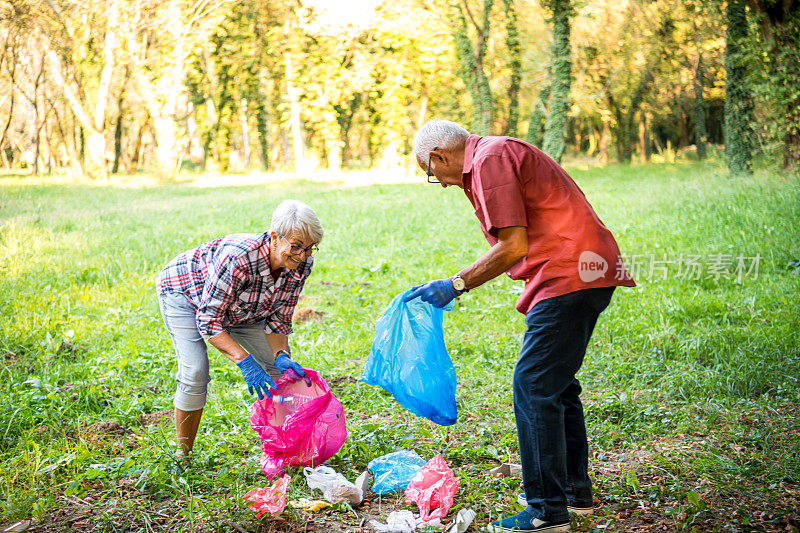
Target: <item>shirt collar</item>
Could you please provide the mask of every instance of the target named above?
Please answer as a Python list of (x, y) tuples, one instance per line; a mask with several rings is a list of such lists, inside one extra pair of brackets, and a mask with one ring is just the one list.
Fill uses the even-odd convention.
[(464, 160), (462, 173), (467, 174), (471, 172), (472, 168), (472, 162), (474, 157), (474, 153), (478, 142), (479, 142), (482, 137), (474, 134), (469, 136), (465, 144), (464, 153)]

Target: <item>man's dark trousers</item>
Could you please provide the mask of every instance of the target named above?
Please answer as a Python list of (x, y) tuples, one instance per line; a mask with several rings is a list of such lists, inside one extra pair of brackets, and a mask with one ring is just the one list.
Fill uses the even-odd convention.
[(588, 476), (588, 447), (583, 410), (579, 395), (582, 388), (575, 376), (581, 366), (588, 343), (599, 315), (609, 305), (614, 287), (581, 290), (538, 302), (525, 318), (527, 327), (520, 356), (515, 369), (513, 384), (515, 413), (522, 467), (523, 485), (528, 504), (527, 510), (540, 519), (550, 522), (562, 522), (568, 520), (567, 501), (579, 507), (592, 506), (591, 482)]

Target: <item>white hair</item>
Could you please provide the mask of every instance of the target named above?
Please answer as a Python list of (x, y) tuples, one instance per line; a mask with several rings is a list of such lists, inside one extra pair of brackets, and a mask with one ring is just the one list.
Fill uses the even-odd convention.
[(469, 135), (468, 131), (457, 123), (450, 121), (437, 119), (425, 123), (417, 132), (414, 139), (413, 148), (413, 152), (419, 163), (424, 164), (427, 162), (430, 152), (436, 148), (450, 150), (463, 147)]
[(275, 232), (285, 237), (294, 234), (298, 235), (313, 242), (321, 242), (323, 235), (323, 229), (321, 223), (313, 209), (308, 205), (300, 201), (291, 199), (287, 199), (280, 203), (273, 213), (271, 221), (270, 230)]

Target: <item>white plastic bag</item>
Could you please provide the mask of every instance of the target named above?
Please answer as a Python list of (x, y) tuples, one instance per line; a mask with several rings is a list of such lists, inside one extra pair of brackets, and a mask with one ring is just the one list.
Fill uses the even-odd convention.
[(458, 512), (453, 522), (447, 530), (447, 533), (465, 533), (477, 514), (471, 509), (460, 509)]
[(401, 510), (399, 511), (392, 511), (387, 518), (387, 524), (383, 524), (375, 520), (370, 520), (370, 524), (378, 533), (412, 533), (417, 527), (415, 516), (410, 510)]
[(357, 506), (362, 502), (363, 498), (365, 479), (366, 472), (361, 475), (357, 481), (359, 486), (350, 482), (341, 474), (337, 472), (331, 467), (322, 465), (316, 468), (306, 467), (302, 469), (308, 485), (311, 489), (320, 489), (323, 493), (323, 497), (328, 501), (332, 503), (339, 503), (347, 500), (351, 505)]

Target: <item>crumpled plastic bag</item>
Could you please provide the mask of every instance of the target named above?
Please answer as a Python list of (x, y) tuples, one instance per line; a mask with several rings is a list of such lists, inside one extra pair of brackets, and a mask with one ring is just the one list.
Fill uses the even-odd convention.
[[(362, 382), (379, 386), (392, 394), (398, 403), (411, 412), (444, 426), (456, 423), (457, 411), (455, 395), (457, 383), (455, 369), (444, 344), (443, 329), (443, 310), (416, 298), (408, 302), (401, 301), (410, 289), (394, 298), (376, 324), (375, 335), (371, 352), (362, 372)], [(450, 311), (453, 307), (452, 302), (444, 308)]]
[(404, 490), (425, 462), (416, 452), (404, 450), (390, 453), (374, 459), (368, 465), (368, 469), (374, 474), (374, 483), (372, 487), (372, 492), (379, 494), (395, 491)]
[(489, 475), (501, 477), (506, 476), (521, 475), (521, 465), (512, 463), (502, 463), (500, 466), (490, 469), (489, 471)]
[(300, 509), (311, 512), (316, 512), (329, 507), (333, 504), (326, 501), (320, 500), (310, 500), (306, 498), (301, 498), (298, 500), (293, 500), (288, 502), (292, 507)]
[(472, 509), (460, 509), (457, 514), (453, 522), (446, 530), (447, 533), (465, 533), (475, 518), (476, 514)]
[(344, 443), (347, 433), (343, 407), (319, 373), (309, 369), (304, 369), (310, 383), (310, 387), (292, 371), (286, 371), (276, 382), (277, 390), (272, 393), (285, 397), (290, 396), (308, 401), (299, 405), (273, 402), (270, 398), (255, 401), (251, 409), (251, 426), (263, 441), (262, 447), (261, 468), (268, 477), (283, 473), (287, 465), (306, 466), (318, 466), (335, 454)]
[(341, 474), (337, 472), (331, 467), (323, 465), (316, 468), (304, 467), (303, 472), (308, 486), (312, 489), (320, 489), (323, 493), (323, 497), (328, 501), (332, 503), (338, 503), (346, 501), (355, 506), (360, 505), (363, 499), (365, 478), (368, 473), (366, 472), (362, 473), (357, 480), (356, 484), (350, 482)]
[(418, 470), (416, 474), (405, 490), (406, 503), (416, 503), (420, 510), (420, 519), (425, 522), (444, 517), (453, 505), (454, 496), (458, 489), (460, 480), (455, 477), (442, 456), (437, 455)]
[(287, 488), (290, 482), (290, 476), (284, 475), (271, 486), (262, 488), (255, 488), (247, 492), (243, 498), (254, 503), (247, 506), (255, 513), (257, 518), (261, 518), (264, 514), (268, 512), (274, 517), (278, 516), (284, 511), (286, 503), (285, 497)]
[(411, 533), (417, 528), (417, 523), (413, 513), (408, 510), (401, 510), (399, 511), (393, 511), (388, 515), (386, 525), (373, 519), (369, 523), (378, 533)]

